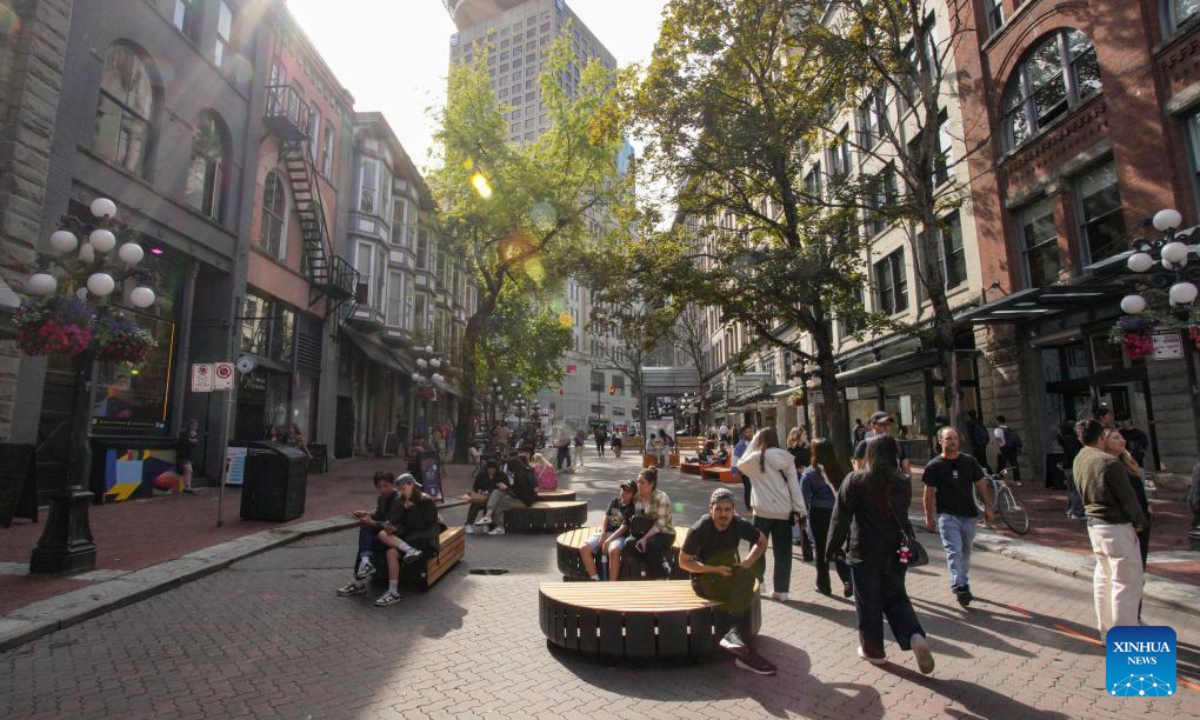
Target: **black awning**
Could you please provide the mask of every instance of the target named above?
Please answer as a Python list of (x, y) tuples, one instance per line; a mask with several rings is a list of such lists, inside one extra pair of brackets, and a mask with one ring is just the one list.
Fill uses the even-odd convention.
[(409, 377), (415, 370), (408, 367), (389, 349), (372, 341), (363, 335), (348, 327), (343, 326), (341, 330), (371, 361), (386, 368)]
[(958, 319), (964, 321), (982, 324), (1015, 323), (1047, 317), (1061, 312), (1079, 309), (1123, 295), (1128, 291), (1123, 286), (1107, 284), (1103, 285), (1053, 285), (1042, 288), (1031, 288), (1020, 290), (969, 311)]

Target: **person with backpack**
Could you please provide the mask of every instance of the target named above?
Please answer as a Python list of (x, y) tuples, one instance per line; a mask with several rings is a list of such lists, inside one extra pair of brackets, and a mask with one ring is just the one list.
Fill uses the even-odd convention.
[(997, 446), (997, 472), (1002, 472), (1007, 468), (1011, 468), (1011, 475), (1015, 485), (1021, 487), (1019, 464), (1018, 457), (1023, 446), (1023, 442), (1019, 435), (1007, 425), (1006, 417), (1000, 414), (996, 417), (997, 427), (993, 430)]
[(492, 529), (488, 531), (488, 535), (505, 535), (503, 517), (506, 510), (513, 507), (523, 506), (528, 507), (537, 501), (537, 481), (533, 470), (524, 456), (514, 455), (505, 464), (488, 501), (487, 512), (474, 523), (482, 526), (493, 525)]

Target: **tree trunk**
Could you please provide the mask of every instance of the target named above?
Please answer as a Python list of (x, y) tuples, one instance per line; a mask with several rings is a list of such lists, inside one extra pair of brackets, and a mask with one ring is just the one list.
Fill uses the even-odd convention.
[(841, 403), (837, 375), (838, 370), (828, 324), (810, 331), (816, 346), (819, 384), (822, 392), (821, 416), (828, 430), (828, 439), (832, 444), (842, 472), (848, 472), (851, 468), (850, 460), (852, 439), (845, 409)]
[(474, 442), (474, 431), (472, 421), (476, 411), (476, 377), (477, 373), (476, 360), (476, 348), (483, 324), (482, 315), (478, 312), (470, 318), (464, 331), (462, 347), (462, 378), (460, 388), (461, 393), (458, 400), (458, 414), (455, 435), (458, 440), (455, 444), (453, 461), (459, 463), (469, 462), (469, 448)]

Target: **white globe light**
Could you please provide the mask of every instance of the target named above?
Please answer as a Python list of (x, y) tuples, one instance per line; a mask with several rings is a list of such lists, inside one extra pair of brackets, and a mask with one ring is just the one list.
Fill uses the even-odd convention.
[(430, 365), (435, 369), (439, 368), (441, 364), (441, 360), (434, 358), (430, 360)]
[(53, 276), (47, 273), (37, 273), (30, 276), (26, 282), (26, 288), (29, 293), (40, 296), (46, 296), (54, 293), (57, 288), (57, 281)]
[(1163, 246), (1161, 253), (1164, 264), (1169, 263), (1175, 265), (1186, 264), (1188, 249), (1184, 242), (1174, 241)]
[(1123, 312), (1130, 315), (1134, 315), (1139, 314), (1145, 310), (1147, 305), (1146, 301), (1141, 295), (1131, 294), (1122, 298), (1120, 305)]
[(134, 289), (130, 294), (130, 300), (135, 307), (142, 308), (146, 308), (150, 306), (155, 302), (156, 296), (154, 292), (151, 288), (141, 286)]
[(1177, 229), (1180, 225), (1182, 221), (1182, 217), (1180, 213), (1173, 209), (1163, 209), (1156, 213), (1153, 218), (1153, 224), (1156, 229), (1161, 232)]
[(98, 229), (93, 231), (89, 237), (89, 241), (96, 251), (101, 252), (110, 252), (116, 245), (116, 238), (113, 233), (105, 229)]
[(443, 381), (445, 377), (439, 374), (435, 373), (433, 376), (434, 381), (439, 382), (439, 383)]
[(426, 368), (428, 363), (423, 358), (418, 358), (416, 362), (418, 368), (422, 369)]
[(422, 379), (421, 373), (415, 372), (411, 376), (413, 381), (420, 382)]
[(105, 297), (112, 293), (115, 287), (115, 280), (110, 274), (100, 272), (92, 274), (87, 280), (87, 288), (89, 292), (98, 297)]
[(433, 354), (434, 350), (431, 346), (427, 345), (424, 349), (424, 353), (431, 355)]
[(65, 230), (60, 230), (53, 233), (50, 238), (50, 245), (53, 250), (61, 254), (66, 254), (74, 251), (78, 245), (78, 240), (74, 234)]
[(1169, 296), (1172, 303), (1176, 305), (1187, 305), (1192, 303), (1196, 298), (1199, 291), (1195, 284), (1187, 281), (1182, 281), (1171, 286), (1169, 290)]
[(1130, 256), (1127, 261), (1128, 268), (1132, 271), (1139, 273), (1148, 271), (1154, 264), (1154, 259), (1147, 253), (1141, 251)]
[(122, 244), (118, 251), (118, 257), (124, 262), (130, 265), (137, 265), (144, 257), (144, 251), (141, 246), (133, 242)]
[(89, 243), (84, 243), (78, 255), (78, 259), (83, 262), (89, 264), (95, 262), (95, 248)]
[(115, 204), (112, 200), (105, 198), (96, 198), (90, 205), (90, 209), (93, 215), (98, 218), (105, 219), (111, 218), (116, 215), (117, 208)]

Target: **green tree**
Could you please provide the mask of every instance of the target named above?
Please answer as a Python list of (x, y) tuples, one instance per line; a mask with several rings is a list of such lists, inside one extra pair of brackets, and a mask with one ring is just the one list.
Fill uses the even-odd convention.
[[(540, 333), (553, 315), (548, 309), (561, 289), (571, 260), (588, 244), (593, 215), (619, 199), (615, 160), (622, 141), (613, 74), (594, 60), (582, 69), (579, 85), (569, 96), (556, 80), (576, 63), (565, 35), (554, 44), (541, 83), (542, 100), (553, 125), (534, 142), (518, 145), (507, 143), (509, 107), (498, 102), (489, 86), (486, 48), (481, 48), (476, 63), (451, 68), (446, 106), (437, 116), (440, 167), (429, 176), (439, 212), (437, 221), (450, 251), (465, 260), (478, 290), (478, 302), (463, 335), (460, 399), (458, 404), (456, 460), (465, 460), (478, 391), (488, 374), (516, 368), (529, 383), (552, 377), (562, 349), (561, 335)], [(500, 321), (513, 316), (523, 320), (514, 324)], [(523, 301), (533, 307), (517, 308)]]
[[(802, 176), (805, 143), (813, 138), (830, 106), (841, 98), (844, 68), (799, 45), (792, 30), (796, 12), (815, 11), (814, 3), (774, 0), (672, 0), (665, 9), (662, 31), (643, 83), (628, 101), (647, 143), (642, 169), (656, 182), (675, 189), (680, 218), (673, 233), (655, 239), (658, 271), (647, 280), (668, 283), (673, 298), (721, 308), (722, 321), (739, 321), (755, 331), (761, 343), (784, 348), (814, 365), (826, 401), (821, 408), (834, 445), (845, 461), (850, 445), (849, 428), (839, 398), (832, 325), (838, 319), (861, 329), (869, 324), (855, 289), (864, 285), (861, 263), (863, 245), (852, 211), (831, 212), (813, 202)], [(802, 331), (811, 338), (811, 345), (801, 343)]]

